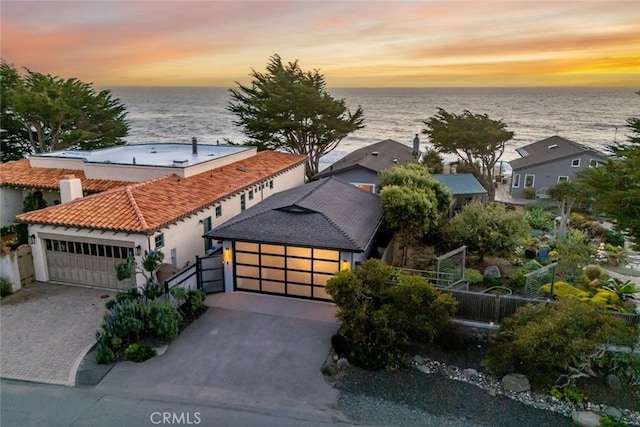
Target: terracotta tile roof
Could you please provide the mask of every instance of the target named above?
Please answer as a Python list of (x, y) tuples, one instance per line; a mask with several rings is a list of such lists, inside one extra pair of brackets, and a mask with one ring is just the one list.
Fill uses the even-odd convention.
[(59, 189), (59, 183), (62, 178), (67, 175), (73, 175), (81, 180), (83, 190), (90, 192), (100, 192), (126, 185), (127, 181), (102, 180), (86, 178), (83, 170), (52, 168), (31, 167), (28, 159), (5, 163), (0, 165), (0, 186), (11, 186), (41, 189)]
[(250, 158), (187, 178), (181, 178), (174, 174), (148, 181), (132, 184), (75, 200), (71, 202), (19, 215), (15, 218), (19, 221), (29, 223), (141, 233), (150, 233), (213, 204), (241, 190), (305, 162), (307, 158), (303, 156), (278, 152), (264, 151)]

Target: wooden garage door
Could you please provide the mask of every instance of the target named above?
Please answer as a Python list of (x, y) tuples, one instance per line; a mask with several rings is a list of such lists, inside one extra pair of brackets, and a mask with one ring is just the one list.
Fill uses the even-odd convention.
[(339, 251), (334, 250), (242, 242), (234, 242), (234, 261), (236, 284), (236, 289), (240, 290), (322, 300), (331, 300), (325, 289), (326, 282), (339, 270)]
[(65, 240), (45, 239), (46, 254), (49, 276), (49, 280), (59, 282), (79, 284), (116, 289), (127, 289), (133, 286), (132, 279), (117, 281), (116, 266), (124, 261), (128, 256), (133, 254), (133, 248), (109, 245), (107, 241), (103, 243), (89, 243)]

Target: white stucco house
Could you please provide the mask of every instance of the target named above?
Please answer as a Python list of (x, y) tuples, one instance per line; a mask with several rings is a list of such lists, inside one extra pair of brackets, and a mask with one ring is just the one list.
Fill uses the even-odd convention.
[[(29, 243), (32, 249), (36, 280), (87, 285), (118, 289), (132, 287), (133, 281), (117, 281), (115, 267), (132, 254), (139, 263), (145, 252), (160, 248), (165, 255), (165, 261), (180, 269), (211, 248), (211, 239), (202, 238), (203, 234), (277, 192), (302, 185), (305, 181), (305, 156), (269, 151), (257, 153), (255, 147), (194, 144), (153, 144), (130, 145), (91, 151), (62, 151), (36, 155), (24, 160), (0, 165), (0, 198), (2, 202), (2, 226), (15, 221), (28, 224)], [(41, 190), (50, 207), (21, 214), (24, 195), (33, 190)], [(135, 284), (142, 287), (145, 278), (138, 276)]]

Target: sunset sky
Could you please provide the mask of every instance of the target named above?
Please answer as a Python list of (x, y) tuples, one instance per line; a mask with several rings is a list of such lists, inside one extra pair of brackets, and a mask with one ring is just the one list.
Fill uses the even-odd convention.
[(481, 1), (463, 0), (433, 1), (209, 1), (10, 1), (2, 0), (0, 7), (1, 58), (13, 65), (63, 77), (76, 77), (99, 86), (212, 86), (233, 87), (235, 81), (248, 82), (251, 69), (262, 71), (270, 56), (277, 53), (286, 61), (298, 60), (304, 70), (319, 69), (325, 76), (329, 87), (604, 86), (640, 86), (640, 7), (638, 1), (542, 0)]

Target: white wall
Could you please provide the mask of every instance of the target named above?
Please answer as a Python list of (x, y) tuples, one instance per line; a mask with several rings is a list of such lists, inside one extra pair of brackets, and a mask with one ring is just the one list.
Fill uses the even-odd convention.
[(3, 227), (13, 224), (16, 215), (22, 212), (23, 204), (23, 197), (22, 190), (9, 187), (0, 187), (0, 226)]
[[(13, 224), (15, 220), (15, 216), (23, 212), (23, 202), (25, 197), (32, 191), (37, 191), (36, 189), (32, 189), (5, 187), (0, 187), (0, 227), (2, 227)], [(53, 206), (55, 201), (60, 201), (60, 193), (56, 190), (41, 190), (43, 194), (43, 197), (47, 203), (47, 206)]]

